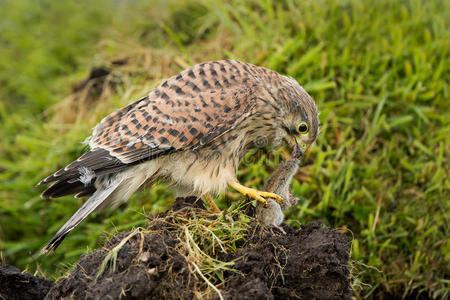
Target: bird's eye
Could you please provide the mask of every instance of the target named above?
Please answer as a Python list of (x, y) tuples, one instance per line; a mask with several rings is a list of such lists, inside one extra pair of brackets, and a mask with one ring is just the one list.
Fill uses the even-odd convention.
[(306, 122), (300, 122), (297, 128), (298, 133), (302, 134), (306, 134), (309, 130), (309, 128)]

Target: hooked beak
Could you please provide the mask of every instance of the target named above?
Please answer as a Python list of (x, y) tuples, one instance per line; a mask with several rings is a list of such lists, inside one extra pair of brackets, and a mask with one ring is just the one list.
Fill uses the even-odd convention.
[(285, 142), (289, 145), (291, 145), (291, 158), (296, 159), (300, 159), (306, 151), (307, 150), (309, 146), (306, 144), (299, 138), (288, 135), (284, 137)]
[(292, 153), (291, 157), (293, 158), (300, 159), (306, 151), (307, 147), (305, 144), (301, 143), (301, 140), (299, 144), (299, 142), (298, 139), (294, 139), (295, 143), (292, 147)]

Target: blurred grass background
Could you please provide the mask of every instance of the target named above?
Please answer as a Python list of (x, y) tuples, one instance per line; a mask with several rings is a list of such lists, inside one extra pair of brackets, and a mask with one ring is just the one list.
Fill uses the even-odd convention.
[[(319, 220), (330, 226), (343, 228), (352, 240), (353, 288), (357, 299), (384, 295), (442, 299), (450, 294), (450, 228), (449, 224), (450, 196), (449, 167), (450, 103), (448, 91), (450, 1), (428, 1), (288, 0), (280, 1), (258, 0), (112, 1), (2, 0), (0, 6), (0, 261), (53, 278), (63, 275), (82, 254), (97, 247), (113, 233), (146, 223), (142, 214), (165, 210), (170, 206), (174, 196), (162, 184), (138, 193), (119, 211), (108, 211), (91, 216), (72, 233), (52, 256), (39, 257), (37, 253), (81, 204), (83, 200), (66, 197), (54, 200), (43, 200), (38, 196), (43, 189), (34, 187), (41, 179), (81, 155), (86, 148), (80, 143), (91, 133), (91, 128), (109, 112), (139, 98), (166, 78), (193, 64), (214, 59), (236, 59), (267, 67), (296, 78), (315, 99), (319, 107), (322, 126), (319, 140), (309, 153), (293, 185), (293, 193), (300, 198), (300, 206), (289, 211), (288, 221), (291, 225)], [(260, 187), (277, 162), (267, 152), (262, 151), (240, 167), (240, 180)]]

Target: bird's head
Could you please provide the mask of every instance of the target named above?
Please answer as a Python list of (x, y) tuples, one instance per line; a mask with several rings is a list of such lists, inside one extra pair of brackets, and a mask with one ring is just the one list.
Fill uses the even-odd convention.
[(286, 78), (288, 83), (288, 88), (286, 89), (287, 103), (282, 121), (283, 138), (288, 145), (293, 146), (297, 145), (301, 152), (304, 153), (317, 138), (319, 134), (319, 122), (317, 106), (311, 96), (292, 78)]

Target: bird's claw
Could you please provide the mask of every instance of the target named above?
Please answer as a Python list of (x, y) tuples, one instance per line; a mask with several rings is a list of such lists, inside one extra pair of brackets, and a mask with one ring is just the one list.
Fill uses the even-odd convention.
[(267, 203), (267, 200), (263, 198), (269, 198), (273, 199), (280, 204), (283, 203), (283, 198), (280, 196), (272, 192), (267, 192), (255, 190), (255, 191), (259, 193), (259, 197), (260, 195)]
[(263, 204), (266, 209), (269, 205), (268, 204), (267, 198), (270, 198), (281, 204), (283, 202), (283, 198), (276, 194), (271, 192), (260, 191), (252, 188), (249, 188), (240, 184), (236, 182), (234, 182), (229, 184), (229, 185), (242, 194)]
[(248, 197), (252, 199), (256, 200), (264, 205), (265, 208), (269, 207), (268, 201), (267, 198), (273, 199), (277, 202), (281, 204), (283, 200), (280, 196), (274, 193), (270, 192), (259, 191), (259, 190), (248, 188), (248, 190), (244, 193), (243, 194)]

